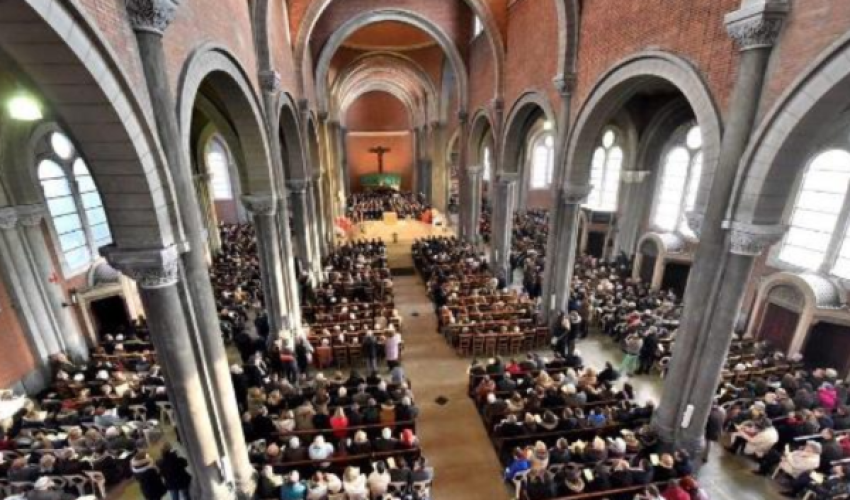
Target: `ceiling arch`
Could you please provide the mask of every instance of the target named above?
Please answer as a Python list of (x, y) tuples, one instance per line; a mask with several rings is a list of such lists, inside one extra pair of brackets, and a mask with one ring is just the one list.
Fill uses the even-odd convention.
[[(480, 20), (494, 57), (495, 99), (502, 99), (504, 85), (503, 81), (505, 54), (505, 47), (495, 18), (488, 4), (483, 0), (463, 0)], [(300, 87), (300, 95), (304, 96), (304, 90), (308, 84), (306, 78), (309, 73), (309, 68), (304, 68), (308, 61), (308, 54), (310, 38), (315, 27), (322, 14), (334, 0), (312, 0), (300, 24), (294, 46), (295, 68), (301, 74), (298, 80)], [(424, 29), (436, 39), (448, 56), (453, 58), (442, 39), (448, 40), (452, 47), (455, 46), (444, 31), (420, 14), (407, 11), (425, 21), (442, 36)], [(404, 19), (397, 19), (390, 17), (361, 24), (358, 28), (379, 21), (404, 21)], [(460, 94), (465, 103), (467, 96), (465, 83)], [(374, 15), (383, 11), (377, 9), (360, 15)], [(318, 69), (316, 85), (322, 85)], [(453, 61), (456, 70), (464, 67), (462, 63), (458, 65)], [(464, 71), (459, 78), (467, 79), (468, 74)], [(394, 9), (387, 9), (382, 12), (390, 12)], [(332, 44), (328, 41), (326, 48)], [(423, 27), (412, 24), (421, 29)], [(336, 51), (335, 47), (331, 54)], [(347, 34), (343, 39), (348, 38)]]

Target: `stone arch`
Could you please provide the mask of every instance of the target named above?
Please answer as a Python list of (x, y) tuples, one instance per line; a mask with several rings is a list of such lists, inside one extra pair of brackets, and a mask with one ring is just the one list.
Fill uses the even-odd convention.
[(681, 254), (687, 250), (687, 244), (681, 236), (673, 233), (664, 233), (650, 232), (643, 235), (637, 243), (637, 255), (632, 275), (633, 279), (640, 279), (643, 274), (643, 268), (647, 265), (646, 258), (652, 258), (652, 264), (650, 286), (655, 290), (660, 289), (668, 256), (672, 254)]
[[(332, 58), (342, 44), (349, 36), (362, 27), (378, 22), (387, 21), (395, 21), (411, 25), (429, 34), (439, 44), (451, 63), (456, 79), (460, 106), (460, 110), (466, 110), (468, 99), (468, 77), (465, 64), (454, 42), (441, 28), (431, 21), (418, 13), (409, 10), (389, 8), (385, 9), (377, 9), (363, 12), (347, 21), (337, 29), (327, 42), (322, 50), (316, 68), (316, 78), (315, 82), (317, 95), (328, 95), (328, 76)], [(321, 113), (329, 110), (319, 107)]]
[(595, 84), (580, 110), (568, 140), (565, 164), (568, 168), (564, 184), (588, 185), (592, 155), (598, 136), (611, 118), (633, 97), (642, 90), (662, 86), (671, 87), (684, 96), (694, 113), (703, 133), (704, 173), (711, 178), (719, 158), (722, 124), (719, 113), (707, 85), (695, 67), (685, 60), (670, 53), (658, 51), (647, 51), (630, 56), (614, 65)]
[(417, 97), (413, 95), (407, 89), (396, 83), (391, 81), (368, 81), (357, 86), (347, 95), (340, 105), (339, 116), (340, 123), (345, 125), (345, 118), (349, 109), (354, 103), (357, 100), (365, 94), (372, 92), (382, 92), (392, 96), (403, 104), (407, 113), (408, 121), (412, 129), (420, 124), (426, 123), (424, 112), (420, 108)]
[[(179, 227), (178, 217), (172, 208), (173, 193), (164, 159), (157, 145), (156, 134), (145, 114), (145, 103), (139, 99), (125, 74), (115, 62), (114, 55), (102, 41), (102, 37), (74, 4), (28, 0), (0, 3), (0, 49), (7, 54), (15, 67), (10, 69), (48, 103), (64, 131), (74, 138), (100, 190), (115, 244), (125, 248), (162, 248), (175, 244), (175, 228)], [(27, 31), (14, 28), (23, 20), (31, 24)]]
[[(494, 58), (495, 98), (501, 98), (504, 86), (505, 48), (497, 22), (487, 2), (483, 0), (464, 0), (477, 17), (481, 20)], [(295, 67), (300, 76), (298, 80), (300, 88), (300, 95), (305, 95), (304, 90), (308, 84), (306, 79), (309, 72), (304, 68), (309, 59), (308, 55), (310, 38), (313, 30), (322, 14), (326, 10), (333, 0), (312, 0), (301, 21), (293, 49)], [(459, 95), (465, 101), (467, 95), (465, 82), (467, 75), (465, 71), (461, 72), (456, 71), (460, 87)], [(455, 70), (465, 67), (458, 58), (459, 65), (454, 62)], [(379, 9), (366, 14), (370, 16), (383, 11)], [(450, 39), (438, 28), (438, 32), (449, 41)], [(400, 20), (387, 18), (370, 21), (375, 22), (381, 20)], [(454, 59), (444, 45), (444, 52)], [(431, 33), (432, 37), (439, 42), (440, 38)], [(420, 14), (410, 13), (424, 20)], [(321, 79), (316, 83), (321, 86)], [(393, 10), (387, 8), (384, 12)], [(466, 109), (465, 104), (461, 109)]]
[(558, 63), (558, 73), (557, 77), (566, 78), (576, 73), (577, 60), (578, 56), (580, 21), (580, 0), (554, 0), (558, 21), (558, 54), (560, 55)]
[(247, 76), (234, 57), (221, 47), (209, 44), (199, 47), (189, 58), (182, 69), (178, 90), (177, 113), (182, 136), (181, 141), (184, 146), (184, 155), (190, 155), (190, 139), (192, 115), (197, 101), (202, 95), (202, 85), (220, 95), (220, 102), (223, 109), (218, 109), (232, 125), (238, 137), (244, 163), (239, 165), (240, 181), (244, 194), (257, 194), (274, 192), (274, 182), (269, 159), (269, 152), (260, 105)]
[(284, 170), (284, 175), (287, 180), (304, 179), (308, 177), (301, 130), (299, 119), (298, 107), (294, 98), (289, 93), (280, 93), (278, 97), (278, 118), (275, 122), (273, 140), (279, 140), (282, 146), (281, 152)]
[(468, 142), (468, 144), (462, 146), (468, 148), (468, 165), (473, 166), (477, 165), (482, 166), (483, 159), (479, 156), (484, 142), (489, 141), (491, 148), (495, 146), (495, 142), (493, 122), (485, 109), (480, 109), (472, 118)]
[(517, 167), (509, 171), (514, 172), (520, 172), (520, 157), (525, 151), (527, 135), (536, 120), (541, 117), (552, 125), (551, 132), (557, 136), (557, 117), (547, 97), (538, 91), (526, 91), (517, 99), (507, 117), (501, 153), (502, 160), (499, 164), (501, 172), (508, 172), (507, 165), (516, 165)]
[(741, 160), (742, 171), (738, 179), (731, 211), (736, 221), (767, 225), (781, 223), (784, 210), (793, 194), (800, 174), (808, 164), (818, 137), (831, 136), (833, 122), (845, 114), (850, 100), (850, 34), (845, 34), (818, 57), (785, 92), (762, 120)]

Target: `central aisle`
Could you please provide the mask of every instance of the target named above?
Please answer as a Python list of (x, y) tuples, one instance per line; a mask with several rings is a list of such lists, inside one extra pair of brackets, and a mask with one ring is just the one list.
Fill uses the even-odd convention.
[[(468, 360), (458, 357), (437, 332), (437, 319), (421, 278), (417, 276), (394, 276), (394, 290), (396, 306), (404, 318), (404, 342), (403, 365), (412, 384), (420, 414), (417, 420), (417, 428), (424, 454), (435, 469), (435, 476), (433, 498), (441, 500), (497, 500), (509, 498), (508, 492), (499, 479), (501, 475), (500, 465), (474, 405), (466, 393)], [(442, 406), (434, 401), (441, 396), (447, 397), (448, 403)]]

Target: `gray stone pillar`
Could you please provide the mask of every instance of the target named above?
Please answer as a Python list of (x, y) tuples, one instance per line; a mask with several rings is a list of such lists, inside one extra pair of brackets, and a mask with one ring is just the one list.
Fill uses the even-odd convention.
[(280, 141), (278, 135), (279, 124), (278, 95), (280, 91), (280, 75), (275, 71), (260, 71), (259, 79), (263, 94), (266, 124), (271, 138), (270, 147), (274, 169), (277, 198), (275, 222), (275, 234), (279, 241), (279, 259), (281, 266), (284, 296), (282, 297), (281, 320), (282, 328), (292, 333), (300, 331), (301, 317), (300, 296), (294, 262), (295, 255), (292, 242), (289, 219), (289, 202), (286, 195), (287, 191), (284, 175), (285, 170), (283, 161)]
[[(557, 237), (564, 223), (565, 215), (561, 210), (564, 203), (562, 189), (553, 189), (552, 207), (550, 211), (549, 234), (546, 253), (547, 257), (546, 268), (544, 275), (542, 301), (541, 307), (542, 318), (550, 324), (557, 316), (557, 304), (556, 283), (562, 273), (558, 273), (558, 268), (564, 265), (564, 258), (553, 258), (564, 255), (558, 244), (562, 241)], [(566, 152), (570, 123), (572, 95), (575, 84), (575, 74), (564, 74), (552, 80), (560, 95), (561, 99), (555, 147), (555, 172), (553, 186), (564, 186), (566, 174)], [(574, 264), (570, 262), (569, 266), (571, 270)], [(571, 251), (574, 259), (574, 247)]]
[(514, 174), (502, 174), (495, 184), (493, 196), (495, 201), (494, 205), (493, 224), (491, 228), (491, 244), (492, 256), (493, 268), (497, 275), (503, 272), (507, 282), (511, 283), (510, 258), (512, 243), (513, 215), (516, 209), (518, 176)]
[(549, 237), (556, 239), (556, 244), (559, 252), (556, 258), (547, 258), (547, 273), (553, 278), (552, 294), (549, 298), (549, 308), (552, 313), (548, 316), (551, 326), (557, 318), (558, 312), (567, 310), (570, 294), (577, 249), (578, 229), (578, 219), (581, 209), (581, 204), (585, 202), (591, 190), (591, 186), (587, 185), (580, 186), (568, 185), (559, 192), (559, 204), (558, 209), (562, 216), (563, 223)]
[(347, 128), (339, 126), (337, 136), (340, 160), (340, 166), (345, 196), (347, 197), (351, 196), (351, 178), (348, 163), (346, 143), (346, 138), (348, 133)]
[(613, 256), (617, 256), (621, 251), (630, 256), (635, 253), (635, 247), (640, 237), (641, 227), (651, 206), (652, 201), (651, 193), (647, 193), (649, 183), (646, 179), (651, 175), (651, 171), (624, 170), (621, 175), (622, 189), (621, 202), (618, 206), (630, 208), (621, 212), (617, 221), (618, 230), (613, 249)]
[(60, 338), (60, 343), (72, 359), (88, 359), (88, 349), (85, 339), (82, 335), (77, 324), (71, 315), (64, 292), (59, 284), (50, 282), (50, 278), (54, 272), (54, 265), (44, 236), (42, 223), (47, 213), (46, 207), (42, 204), (17, 206), (19, 229), (22, 234), (32, 269), (35, 275), (35, 281), (45, 305), (45, 314), (54, 328), (55, 335)]
[(448, 171), (448, 166), (446, 163), (445, 127), (440, 121), (435, 121), (431, 123), (431, 133), (432, 137), (431, 146), (431, 175), (430, 186), (431, 204), (446, 215), (450, 175)]
[(471, 188), (469, 184), (470, 180), (467, 174), (469, 131), (468, 114), (464, 111), (459, 112), (459, 126), (460, 130), (458, 146), (459, 157), (458, 157), (459, 187), (459, 236), (472, 241), (473, 235), (468, 232), (470, 224), (469, 221), (471, 205), (472, 201), (470, 196)]
[(247, 211), (251, 213), (256, 236), (257, 245), (260, 261), (266, 309), (268, 313), (271, 334), (269, 341), (281, 337), (284, 333), (285, 290), (283, 282), (283, 273), (277, 228), (277, 217), (276, 201), (273, 195), (269, 194), (262, 195), (249, 195), (243, 196), (242, 200)]
[(483, 166), (467, 166), (466, 171), (467, 184), (466, 182), (466, 198), (467, 202), (465, 223), (466, 227), (464, 231), (464, 237), (468, 240), (478, 244), (479, 238), (479, 234), (481, 214), (482, 188)]
[(326, 225), (322, 183), (323, 174), (317, 172), (312, 179), (308, 188), (308, 193), (311, 200), (311, 213), (310, 220), (313, 226), (313, 233), (314, 237), (317, 241), (317, 247), (319, 250), (319, 255), (323, 257), (328, 254), (327, 240), (325, 236), (326, 231), (325, 227)]
[(698, 451), (702, 444), (703, 433), (715, 389), (719, 379), (751, 269), (754, 255), (781, 235), (781, 229), (774, 227), (755, 227), (724, 222), (733, 191), (739, 163), (751, 135), (758, 108), (771, 48), (779, 33), (789, 5), (783, 1), (754, 2), (743, 0), (742, 9), (726, 16), (727, 31), (740, 47), (741, 56), (720, 153), (703, 220), (691, 214), (689, 219), (699, 223), (698, 232), (700, 239), (684, 300), (684, 311), (660, 406), (652, 422), (665, 443)]
[(295, 247), (296, 253), (304, 269), (308, 271), (315, 271), (319, 263), (318, 251), (315, 246), (316, 243), (310, 221), (312, 211), (310, 207), (312, 202), (309, 193), (310, 181), (299, 179), (286, 180), (287, 188), (291, 196), (293, 216), (294, 232), (296, 236), (296, 243)]
[(180, 143), (180, 135), (162, 39), (165, 30), (176, 14), (177, 4), (174, 0), (127, 0), (126, 5), (130, 22), (134, 30), (161, 146), (166, 158), (188, 248), (181, 256), (185, 278), (179, 285), (182, 302), (189, 308), (182, 317), (187, 321), (189, 330), (197, 337), (195, 362), (199, 364), (199, 386), (204, 390), (195, 396), (205, 395), (209, 414), (218, 432), (213, 433), (224, 449), (224, 467), (232, 469), (239, 498), (251, 498), (255, 487), (255, 472), (249, 461), (245, 440), (219, 324), (218, 315), (203, 249), (205, 242), (202, 220), (185, 149), (190, 145)]
[(175, 246), (160, 250), (127, 251), (114, 248), (106, 248), (105, 252), (111, 264), (127, 276), (136, 281), (153, 343), (157, 354), (157, 361), (163, 368), (169, 398), (174, 408), (181, 441), (185, 447), (192, 474), (192, 497), (200, 499), (227, 500), (236, 498), (228, 462), (217, 447), (216, 430), (204, 399), (203, 376), (200, 372), (195, 335), (188, 328), (189, 321), (183, 310), (181, 292), (176, 285), (181, 276), (181, 260)]

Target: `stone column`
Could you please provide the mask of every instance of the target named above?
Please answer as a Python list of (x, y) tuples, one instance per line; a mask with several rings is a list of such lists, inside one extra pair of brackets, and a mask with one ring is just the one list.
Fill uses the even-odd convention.
[[(546, 253), (547, 257), (546, 268), (544, 275), (541, 311), (543, 319), (550, 324), (557, 316), (558, 311), (555, 307), (557, 302), (556, 281), (562, 273), (558, 273), (558, 268), (564, 265), (563, 259), (553, 257), (564, 255), (559, 245), (560, 240), (557, 236), (562, 229), (566, 215), (561, 210), (564, 203), (562, 189), (553, 189), (552, 209), (550, 213), (549, 234)], [(566, 153), (570, 122), (572, 95), (575, 84), (575, 74), (563, 74), (553, 80), (553, 84), (557, 89), (561, 98), (555, 147), (555, 172), (553, 186), (564, 186), (566, 173)], [(574, 259), (574, 247), (571, 251)], [(570, 270), (573, 264), (569, 263)]]
[(785, 1), (771, 0), (756, 3), (744, 0), (742, 8), (726, 16), (727, 31), (739, 46), (741, 51), (737, 76), (727, 117), (720, 154), (704, 216), (701, 221), (692, 213), (689, 218), (700, 226), (694, 228), (700, 239), (684, 300), (684, 311), (661, 402), (653, 421), (663, 442), (697, 452), (701, 448), (704, 428), (738, 314), (754, 256), (781, 235), (781, 228), (750, 226), (738, 223), (724, 224), (733, 191), (739, 163), (751, 135), (758, 108), (771, 48), (779, 34), (788, 6)]
[(259, 78), (263, 96), (267, 129), (271, 138), (270, 147), (275, 174), (276, 191), (278, 194), (275, 226), (276, 235), (279, 240), (279, 260), (281, 265), (284, 294), (281, 311), (282, 328), (296, 334), (300, 332), (301, 318), (300, 296), (294, 263), (295, 255), (291, 236), (289, 216), (289, 204), (284, 176), (284, 169), (280, 140), (278, 136), (279, 123), (278, 96), (280, 89), (280, 74), (274, 70), (260, 71)]
[(283, 280), (283, 268), (281, 260), (281, 253), (277, 231), (277, 219), (276, 200), (272, 194), (263, 194), (259, 195), (245, 195), (242, 199), (244, 206), (252, 216), (261, 268), (261, 275), (263, 283), (265, 303), (269, 318), (271, 335), (269, 341), (280, 337), (284, 331), (285, 291)]
[(207, 241), (210, 251), (214, 254), (219, 252), (221, 247), (221, 241), (218, 226), (218, 221), (215, 209), (215, 203), (211, 192), (210, 185), (211, 176), (208, 172), (194, 175), (196, 191), (201, 205), (203, 220), (208, 236)]
[(202, 385), (203, 375), (199, 373), (195, 335), (187, 327), (189, 321), (182, 306), (181, 292), (177, 285), (181, 275), (181, 259), (175, 246), (166, 249), (156, 250), (126, 251), (112, 247), (104, 249), (108, 259), (113, 266), (132, 279), (136, 281), (153, 343), (156, 350), (158, 364), (163, 368), (169, 399), (173, 406), (182, 443), (185, 447), (193, 478), (192, 482), (193, 498), (229, 500), (236, 498), (226, 458), (222, 456), (217, 446), (216, 431), (204, 397), (205, 391)]
[(645, 182), (651, 171), (624, 170), (621, 176), (621, 181), (623, 186), (620, 206), (631, 208), (622, 213), (618, 220), (618, 232), (614, 243), (613, 256), (616, 256), (623, 252), (630, 256), (635, 253), (635, 246), (640, 237), (641, 224), (645, 220), (645, 216), (652, 203), (652, 199), (645, 191), (649, 183)]
[(203, 249), (205, 243), (202, 220), (185, 149), (188, 145), (181, 143), (174, 102), (162, 39), (164, 32), (176, 14), (177, 4), (174, 0), (127, 0), (126, 5), (130, 22), (134, 30), (161, 147), (165, 155), (188, 248), (181, 256), (185, 278), (178, 285), (180, 299), (188, 309), (181, 317), (188, 321), (188, 329), (199, 341), (195, 343), (195, 361), (198, 365), (199, 387), (204, 389), (194, 397), (206, 396), (207, 410), (214, 425), (220, 432), (213, 433), (224, 450), (224, 468), (232, 468), (238, 498), (251, 498), (255, 485), (255, 472), (249, 461), (243, 430), (231, 379), (227, 355), (224, 349), (216, 305)]
[(460, 130), (458, 148), (459, 155), (458, 158), (459, 186), (459, 236), (472, 241), (473, 235), (468, 232), (470, 224), (469, 221), (472, 201), (470, 195), (469, 177), (467, 173), (469, 132), (468, 114), (464, 111), (459, 112), (459, 124)]
[(512, 245), (512, 238), (513, 216), (516, 208), (518, 176), (514, 174), (502, 174), (495, 184), (493, 196), (498, 201), (494, 205), (493, 225), (491, 229), (491, 247), (492, 253), (491, 260), (494, 264), (493, 268), (497, 275), (501, 271), (509, 284), (512, 280), (510, 269), (510, 256)]
[(285, 181), (292, 200), (294, 232), (296, 236), (295, 251), (305, 271), (315, 270), (319, 260), (310, 220), (312, 211), (310, 207), (312, 202), (309, 193), (309, 180), (297, 179)]
[(585, 202), (591, 190), (591, 185), (574, 185), (568, 184), (559, 193), (558, 197), (559, 201), (558, 210), (561, 214), (563, 223), (557, 227), (554, 233), (550, 233), (550, 239), (554, 238), (559, 253), (556, 258), (547, 258), (547, 273), (552, 277), (552, 294), (549, 299), (550, 310), (554, 313), (549, 315), (550, 327), (557, 318), (558, 312), (567, 310), (567, 306), (569, 299), (577, 249), (578, 229), (578, 219), (581, 209), (581, 204)]
[(431, 201), (434, 206), (446, 215), (449, 184), (450, 175), (445, 161), (446, 157), (444, 131), (445, 127), (440, 121), (435, 121), (431, 123), (432, 136), (431, 147), (431, 176), (430, 185)]
[(470, 241), (478, 244), (479, 238), (479, 234), (481, 214), (481, 207), (483, 167), (479, 165), (466, 167), (466, 172), (467, 182), (466, 186), (467, 214), (465, 221), (467, 225), (464, 231), (464, 237)]
[(22, 234), (26, 250), (31, 264), (31, 268), (35, 275), (35, 284), (40, 290), (40, 296), (44, 302), (46, 317), (54, 327), (53, 331), (72, 359), (86, 359), (88, 355), (88, 348), (77, 324), (71, 316), (71, 310), (66, 305), (68, 301), (59, 283), (51, 283), (50, 278), (56, 271), (44, 236), (42, 223), (48, 211), (43, 204), (16, 206), (19, 225), (19, 230)]
[(314, 227), (314, 237), (316, 238), (320, 256), (323, 257), (328, 254), (327, 240), (325, 236), (326, 231), (325, 208), (325, 203), (323, 196), (322, 182), (324, 175), (321, 173), (316, 173), (312, 179), (308, 189), (309, 195), (312, 201), (311, 205), (312, 211), (311, 220)]
[(351, 181), (348, 163), (346, 144), (346, 137), (348, 133), (347, 128), (339, 126), (337, 137), (340, 160), (340, 166), (345, 196), (348, 197), (351, 195)]

